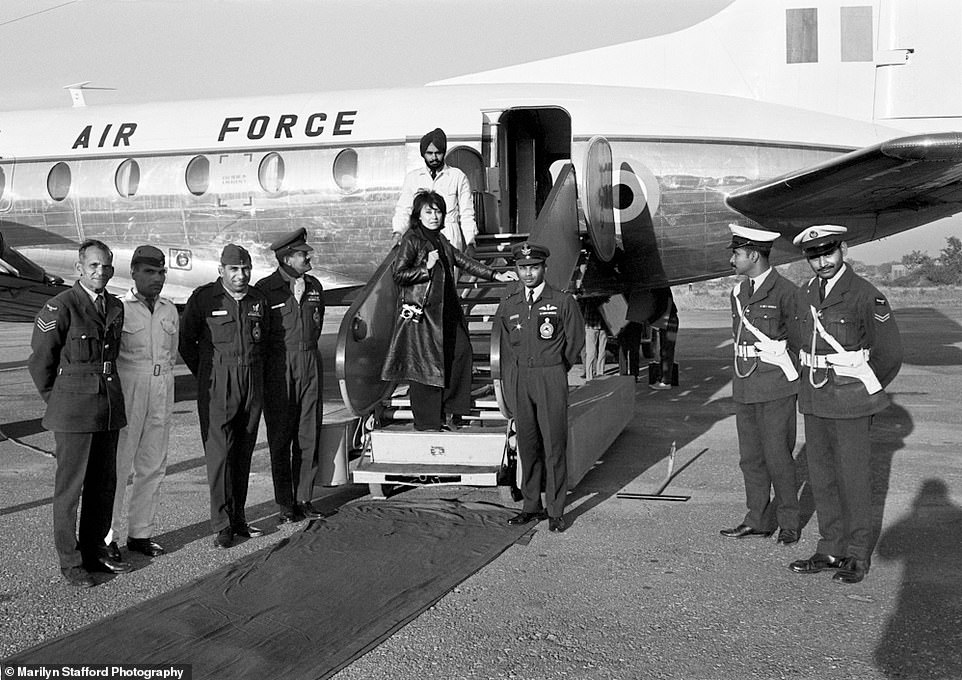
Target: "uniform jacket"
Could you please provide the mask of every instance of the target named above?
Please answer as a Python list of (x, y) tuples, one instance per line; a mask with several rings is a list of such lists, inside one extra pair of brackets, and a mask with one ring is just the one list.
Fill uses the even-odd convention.
[(77, 281), (72, 288), (50, 299), (37, 315), (31, 341), (32, 353), (28, 362), (29, 372), (41, 396), (48, 405), (42, 423), (46, 429), (57, 432), (90, 432), (118, 430), (126, 425), (126, 421), (121, 383), (116, 371), (116, 364), (124, 320), (123, 304), (111, 294), (104, 292), (106, 317), (103, 322), (89, 295)]
[[(394, 266), (393, 278), (400, 288), (398, 304), (412, 303), (423, 307), (423, 314), (419, 323), (397, 321), (382, 372), (382, 381), (412, 381), (439, 387), (444, 387), (443, 346), (444, 290), (447, 277), (452, 274), (439, 262), (429, 271), (426, 266), (428, 254), (435, 247), (423, 234), (419, 226), (406, 232), (400, 243)], [(495, 278), (494, 270), (464, 255), (440, 233), (440, 240), (450, 266), (489, 281)]]
[(573, 297), (546, 284), (539, 299), (530, 307), (525, 299), (525, 286), (514, 284), (506, 292), (497, 310), (496, 320), (501, 326), (502, 347), (508, 352), (507, 361), (521, 367), (542, 367), (560, 365), (566, 370), (579, 361), (585, 339), (584, 320)]
[(251, 285), (242, 301), (234, 301), (224, 288), (220, 279), (197, 288), (189, 298), (182, 318), (179, 347), (182, 358), (193, 374), (197, 376), (201, 391), (207, 390), (207, 381), (212, 369), (218, 366), (237, 366), (248, 367), (260, 377), (263, 372), (263, 361), (267, 346), (266, 338), (271, 331), (266, 299), (261, 291)]
[(279, 269), (255, 285), (264, 295), (267, 301), (270, 324), (270, 331), (267, 337), (268, 349), (267, 359), (270, 364), (283, 362), (284, 353), (318, 348), (318, 341), (321, 335), (325, 309), (322, 284), (311, 275), (304, 274), (305, 289), (299, 304), (295, 298), (289, 281), (284, 278)]
[[(846, 268), (824, 300), (820, 304), (818, 278), (812, 279), (802, 288), (798, 313), (802, 350), (812, 352), (813, 321), (809, 306), (815, 308), (825, 329), (848, 351), (862, 349), (870, 350), (868, 363), (884, 388), (892, 381), (901, 367), (903, 350), (899, 331), (887, 300), (872, 284), (855, 274), (850, 267)], [(890, 401), (884, 391), (869, 395), (863, 383), (854, 378), (836, 375), (833, 370), (804, 367), (800, 370), (799, 411), (827, 418), (858, 418), (876, 413), (887, 407)], [(824, 355), (836, 351), (816, 333), (814, 354)], [(827, 379), (827, 383), (821, 388), (813, 388), (812, 381), (818, 384)]]
[[(786, 340), (793, 363), (798, 368), (797, 355), (800, 338), (796, 321), (799, 290), (773, 268), (749, 299), (747, 281), (741, 284), (737, 295), (746, 319), (771, 340)], [(739, 403), (758, 403), (782, 398), (798, 392), (798, 380), (789, 382), (781, 368), (775, 365), (763, 362), (756, 357), (736, 357), (734, 359), (736, 371), (733, 376), (733, 400)], [(761, 339), (742, 326), (735, 301), (731, 299), (733, 338), (737, 344), (753, 347), (755, 342)], [(744, 379), (738, 375), (749, 374)]]
[(414, 197), (419, 190), (429, 190), (434, 191), (443, 197), (446, 205), (445, 227), (441, 231), (455, 247), (461, 249), (475, 241), (477, 230), (472, 191), (466, 175), (459, 169), (444, 164), (433, 179), (426, 165), (411, 171), (405, 177), (392, 222), (393, 232), (402, 234), (407, 231)]
[(179, 315), (175, 304), (167, 298), (158, 297), (154, 304), (154, 313), (134, 294), (133, 290), (129, 290), (122, 299), (124, 310), (123, 333), (117, 362), (119, 371), (124, 375), (150, 373), (156, 375), (170, 372), (176, 363), (179, 325)]

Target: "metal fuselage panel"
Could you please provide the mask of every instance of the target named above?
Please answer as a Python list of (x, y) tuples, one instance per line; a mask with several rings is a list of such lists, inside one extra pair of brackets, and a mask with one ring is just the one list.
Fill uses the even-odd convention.
[[(74, 247), (82, 238), (99, 238), (114, 247), (118, 278), (124, 276), (132, 249), (145, 241), (168, 249), (170, 273), (166, 293), (182, 300), (194, 287), (215, 277), (220, 248), (230, 241), (248, 246), (254, 258), (255, 280), (277, 264), (267, 246), (275, 237), (303, 225), (316, 248), (314, 272), (329, 290), (363, 285), (389, 250), (392, 213), (405, 173), (421, 164), (417, 141), (425, 131), (440, 125), (448, 134), (448, 150), (470, 147), (492, 166), (502, 162), (492, 150), (490, 111), (564, 112), (542, 120), (570, 120), (570, 161), (579, 169), (591, 137), (603, 136), (611, 146), (615, 170), (626, 160), (636, 173), (634, 199), (646, 196), (652, 222), (643, 242), (659, 253), (660, 268), (622, 272), (635, 285), (654, 286), (728, 274), (727, 223), (738, 216), (723, 204), (727, 192), (896, 135), (877, 126), (733, 98), (662, 90), (527, 85), (523, 86), (459, 86), (352, 92), (40, 112), (0, 113), (0, 168), (5, 180), (0, 202), (0, 227), (7, 242), (55, 274), (73, 279)], [(614, 214), (616, 225), (626, 229), (638, 205), (621, 197)], [(199, 188), (190, 162), (203, 156), (208, 170)], [(137, 163), (136, 186), (121, 167)], [(50, 173), (59, 164), (70, 170), (57, 180)], [(506, 188), (484, 186), (473, 189), (496, 193)], [(633, 184), (614, 171), (615, 183)], [(64, 195), (55, 201), (58, 180)]]
[[(134, 197), (120, 197), (114, 184), (120, 157), (70, 160), (72, 183), (70, 195), (60, 202), (45, 196), (51, 161), (19, 161), (10, 194), (14, 196), (0, 220), (6, 241), (52, 273), (71, 278), (76, 245), (82, 238), (99, 238), (117, 252), (118, 274), (124, 274), (124, 254), (145, 242), (191, 252), (189, 261), (180, 264), (170, 256), (168, 292), (187, 291), (215, 277), (218, 254), (225, 243), (245, 244), (254, 257), (256, 279), (276, 266), (268, 244), (284, 233), (303, 226), (316, 250), (314, 272), (328, 289), (365, 283), (391, 246), (391, 219), (410, 155), (402, 143), (355, 147), (361, 189), (346, 192), (338, 188), (332, 175), (336, 156), (345, 147), (281, 150), (285, 165), (285, 191), (270, 194), (257, 185), (257, 165), (271, 152), (226, 151), (210, 156), (210, 191), (198, 197), (187, 191), (184, 179), (187, 165), (198, 153), (157, 156), (124, 156), (138, 161), (140, 169), (140, 190)], [(845, 150), (730, 142), (610, 138), (615, 163), (626, 158), (645, 168), (656, 182), (654, 196), (646, 185), (657, 251), (663, 263), (665, 279), (641, 272), (631, 277), (647, 284), (677, 283), (729, 274), (728, 223), (740, 216), (723, 203), (728, 191), (833, 157)], [(795, 252), (775, 250), (775, 258), (796, 259)], [(623, 226), (627, 205), (616, 211), (619, 228)], [(574, 141), (575, 155), (586, 142)]]

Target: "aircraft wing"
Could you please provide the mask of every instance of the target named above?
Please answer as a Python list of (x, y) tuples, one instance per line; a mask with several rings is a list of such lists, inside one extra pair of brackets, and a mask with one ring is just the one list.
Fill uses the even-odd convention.
[(59, 277), (49, 275), (33, 262), (5, 244), (0, 233), (0, 321), (17, 322), (33, 322), (36, 314), (47, 300), (67, 288)]
[(836, 223), (848, 227), (851, 245), (891, 235), (962, 211), (962, 133), (952, 132), (911, 136), (893, 139), (839, 156), (827, 162), (736, 191), (725, 199), (729, 207), (791, 240), (801, 229), (814, 224)]

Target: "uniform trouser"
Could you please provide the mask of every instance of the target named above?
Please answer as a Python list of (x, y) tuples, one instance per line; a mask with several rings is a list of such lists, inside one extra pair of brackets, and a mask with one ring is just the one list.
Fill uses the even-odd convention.
[(318, 456), (323, 409), (322, 394), (322, 366), (319, 354), (316, 350), (294, 351), (285, 352), (283, 363), (272, 359), (266, 372), (264, 413), (270, 453), (275, 500), (281, 511), (292, 511), (295, 503), (312, 501), (318, 466)]
[[(92, 559), (103, 545), (103, 540), (110, 528), (112, 505), (116, 483), (116, 454), (118, 430), (87, 433), (54, 432), (56, 464), (53, 510), (54, 542), (62, 569), (81, 566), (85, 558)], [(78, 504), (80, 508), (79, 537), (77, 524)]]
[(849, 419), (832, 419), (805, 414), (806, 449), (809, 473), (821, 537), (817, 547), (818, 552), (839, 557), (852, 557), (862, 560), (869, 560), (873, 543), (870, 450), (869, 432), (872, 416)]
[(117, 450), (117, 484), (113, 504), (112, 536), (116, 540), (121, 532), (125, 496), (128, 476), (132, 475), (127, 517), (127, 538), (150, 538), (154, 533), (154, 521), (158, 510), (161, 488), (166, 472), (169, 436), (174, 399), (174, 376), (170, 370), (154, 376), (152, 363), (145, 366), (120, 370), (128, 425), (120, 431)]
[(585, 331), (585, 374), (586, 380), (591, 380), (596, 377), (604, 375), (605, 365), (605, 356), (607, 340), (607, 336), (606, 331), (602, 328), (591, 328), (586, 326)]
[[(757, 530), (769, 531), (774, 529), (773, 522), (776, 518), (780, 528), (797, 531), (800, 527), (795, 468), (793, 452), (796, 441), (796, 410), (797, 396), (793, 394), (776, 400), (748, 404), (736, 403), (736, 425), (739, 441), (740, 465), (745, 484), (747, 513), (743, 523)], [(774, 518), (771, 509), (771, 492), (774, 488)]]
[(519, 366), (517, 370), (516, 403), (515, 415), (518, 449), (522, 470), (523, 512), (536, 513), (542, 511), (541, 490), (545, 492), (545, 506), (550, 517), (559, 517), (563, 514), (567, 490), (566, 465), (568, 388), (566, 371), (562, 365), (536, 368)]
[(245, 509), (252, 455), (256, 440), (261, 411), (263, 383), (261, 366), (232, 366), (216, 365), (210, 370), (209, 381), (205, 381), (203, 370), (199, 379), (198, 410), (210, 489), (211, 527), (215, 533), (230, 526), (238, 527), (246, 524)]
[(450, 367), (445, 373), (445, 387), (443, 388), (411, 381), (409, 387), (409, 396), (414, 419), (414, 428), (420, 430), (438, 430), (442, 427), (444, 414), (467, 415), (471, 408), (472, 361), (472, 350), (470, 340), (460, 323), (456, 328), (454, 347)]

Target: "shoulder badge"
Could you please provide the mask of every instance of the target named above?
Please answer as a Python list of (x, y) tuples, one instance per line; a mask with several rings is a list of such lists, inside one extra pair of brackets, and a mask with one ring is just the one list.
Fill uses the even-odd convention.
[(884, 297), (876, 297), (875, 302), (876, 310), (874, 314), (875, 320), (880, 323), (884, 323), (890, 319), (891, 317), (887, 301)]
[(40, 331), (45, 333), (54, 330), (57, 326), (57, 318), (48, 321), (43, 319), (42, 317), (38, 316), (36, 320), (36, 326)]

